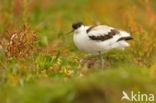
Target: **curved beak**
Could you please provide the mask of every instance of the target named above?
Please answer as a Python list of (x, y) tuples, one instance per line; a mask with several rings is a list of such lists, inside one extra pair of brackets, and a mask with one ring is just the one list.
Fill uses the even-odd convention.
[(74, 30), (69, 31), (71, 32), (69, 32), (65, 34), (70, 34), (74, 32)]

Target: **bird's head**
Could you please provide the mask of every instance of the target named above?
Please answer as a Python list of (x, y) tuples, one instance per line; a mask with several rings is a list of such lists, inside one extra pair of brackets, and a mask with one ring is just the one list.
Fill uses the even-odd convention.
[(85, 25), (81, 22), (74, 22), (72, 25), (73, 30), (76, 30)]
[(77, 33), (81, 31), (82, 30), (84, 26), (83, 22), (74, 22), (72, 25), (72, 30), (66, 34), (69, 34), (73, 32)]

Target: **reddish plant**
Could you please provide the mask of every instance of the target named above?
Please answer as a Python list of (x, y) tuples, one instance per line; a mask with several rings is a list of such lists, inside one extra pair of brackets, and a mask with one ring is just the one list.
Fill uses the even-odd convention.
[(9, 43), (7, 47), (7, 56), (12, 57), (24, 57), (31, 53), (33, 51), (36, 38), (36, 34), (29, 28), (26, 26), (24, 26), (21, 31), (13, 33), (10, 39)]

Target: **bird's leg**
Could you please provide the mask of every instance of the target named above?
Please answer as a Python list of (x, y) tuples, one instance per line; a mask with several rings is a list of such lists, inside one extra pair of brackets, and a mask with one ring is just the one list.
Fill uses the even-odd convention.
[(102, 52), (99, 52), (100, 61), (101, 69), (104, 69), (104, 61), (103, 57)]

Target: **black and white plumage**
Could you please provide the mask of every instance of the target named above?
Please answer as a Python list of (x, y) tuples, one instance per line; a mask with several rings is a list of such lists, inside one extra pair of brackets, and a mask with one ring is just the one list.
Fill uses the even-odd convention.
[(104, 25), (86, 26), (81, 22), (75, 22), (77, 23), (73, 23), (72, 27), (74, 32), (74, 42), (77, 47), (81, 50), (86, 52), (94, 54), (98, 54), (102, 55), (102, 53), (110, 50), (115, 48), (124, 49), (124, 48), (129, 46), (129, 43), (128, 45), (127, 40), (131, 40), (132, 38), (130, 34), (122, 30), (117, 29), (109, 26)]

